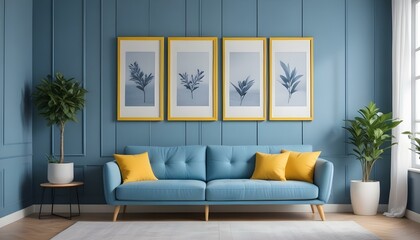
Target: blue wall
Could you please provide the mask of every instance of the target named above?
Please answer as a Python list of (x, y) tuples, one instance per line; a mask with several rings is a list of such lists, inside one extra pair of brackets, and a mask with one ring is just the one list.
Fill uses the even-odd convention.
[(415, 172), (409, 171), (408, 174), (408, 196), (407, 209), (408, 209), (415, 212), (420, 214), (420, 174), (419, 172)]
[[(345, 145), (346, 134), (342, 128), (344, 119), (353, 117), (357, 110), (372, 100), (376, 101), (383, 111), (391, 110), (391, 0), (180, 0), (38, 0), (34, 6), (34, 38), (33, 75), (35, 84), (46, 75), (58, 71), (83, 81), (89, 91), (85, 111), (79, 115), (80, 123), (68, 125), (65, 135), (67, 160), (75, 162), (76, 178), (85, 182), (82, 197), (83, 203), (103, 203), (101, 166), (112, 159), (112, 153), (121, 152), (125, 145), (152, 145), (223, 144), (228, 145), (251, 144), (312, 144), (316, 150), (322, 150), (322, 156), (332, 161), (336, 168), (333, 193), (329, 203), (349, 203), (349, 183), (351, 179), (360, 179), (360, 165), (349, 156), (349, 147)], [(220, 38), (224, 36), (314, 36), (314, 121), (308, 122), (297, 121), (285, 122), (220, 122), (222, 106), (219, 101), (219, 122), (116, 122), (116, 40), (118, 36), (216, 36)], [(46, 122), (35, 113), (33, 123), (34, 156), (33, 160), (35, 201), (40, 202), (39, 183), (46, 181), (46, 166), (45, 153), (58, 153), (58, 130), (46, 128)], [(373, 177), (381, 181), (381, 203), (387, 202), (389, 187), (389, 156), (376, 166)], [(219, 71), (219, 87), (222, 79)], [(219, 100), (223, 98), (219, 89)], [(219, 56), (223, 55), (219, 46)], [(219, 58), (219, 70), (222, 62)]]
[(11, 213), (24, 208), (32, 204), (32, 124), (31, 101), (30, 96), (32, 81), (32, 0), (0, 0), (0, 119), (0, 218)]

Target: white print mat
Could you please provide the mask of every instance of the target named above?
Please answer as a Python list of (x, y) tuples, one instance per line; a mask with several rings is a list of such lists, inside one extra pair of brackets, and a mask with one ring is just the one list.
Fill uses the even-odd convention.
[(110, 240), (146, 239), (155, 240), (252, 240), (272, 240), (276, 239), (287, 240), (348, 240), (375, 240), (379, 238), (353, 221), (243, 221), (178, 221), (132, 222), (81, 222), (76, 223), (53, 238), (53, 240), (91, 239)]

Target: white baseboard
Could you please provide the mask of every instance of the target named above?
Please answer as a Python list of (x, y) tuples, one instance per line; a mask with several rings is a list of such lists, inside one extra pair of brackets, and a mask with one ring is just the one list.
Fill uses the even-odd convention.
[(420, 214), (410, 210), (406, 210), (405, 216), (409, 219), (416, 222), (420, 223)]
[(34, 211), (33, 206), (29, 206), (29, 207), (23, 209), (10, 214), (0, 218), (0, 228), (14, 222), (23, 218), (33, 213)]
[[(311, 209), (309, 205), (231, 205), (229, 206), (210, 206), (210, 212), (230, 212), (232, 213), (243, 212), (311, 212)], [(194, 212), (204, 212), (203, 206), (127, 206), (127, 212), (138, 213), (138, 212), (151, 213), (171, 213)], [(0, 218), (0, 228), (23, 218), (33, 213), (38, 213), (40, 205), (36, 204)], [(81, 213), (113, 213), (115, 207), (104, 204), (82, 204), (80, 207)], [(324, 212), (328, 213), (341, 212), (352, 212), (351, 204), (326, 204), (324, 207)], [(69, 213), (69, 206), (66, 204), (58, 204), (54, 206), (54, 211), (60, 213)], [(406, 217), (414, 221), (420, 222), (420, 214), (407, 210)], [(387, 204), (380, 204), (377, 212), (384, 213), (387, 209)], [(50, 205), (47, 204), (43, 206), (42, 213), (48, 213), (50, 210)], [(77, 206), (73, 204), (72, 209), (73, 213), (77, 211)]]

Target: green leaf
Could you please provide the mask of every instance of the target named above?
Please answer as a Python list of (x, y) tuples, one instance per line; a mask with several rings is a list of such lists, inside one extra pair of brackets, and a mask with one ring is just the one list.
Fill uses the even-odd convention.
[[(353, 155), (362, 163), (363, 176), (366, 176), (368, 181), (370, 172), (375, 162), (380, 159), (384, 152), (396, 143), (390, 142), (394, 136), (390, 133), (392, 129), (399, 125), (403, 121), (392, 118), (392, 113), (388, 113), (382, 114), (377, 107), (375, 103), (371, 102), (366, 106), (358, 110), (359, 115), (350, 120), (345, 120), (346, 124), (343, 128), (349, 133), (349, 144), (353, 145), (352, 155)], [(408, 131), (403, 134), (410, 134)], [(411, 135), (407, 135), (410, 139)]]

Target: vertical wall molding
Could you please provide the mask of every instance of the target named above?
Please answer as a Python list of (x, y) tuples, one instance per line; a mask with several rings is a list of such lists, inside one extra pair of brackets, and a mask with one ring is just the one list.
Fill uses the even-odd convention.
[[(202, 0), (199, 0), (199, 35), (201, 38), (202, 34), (202, 11), (203, 13), (202, 4)], [(198, 144), (201, 145), (203, 144), (203, 127), (202, 122), (199, 122), (198, 139)]]
[[(225, 36), (224, 31), (224, 1), (222, 0), (220, 0), (221, 4), (221, 36)], [(224, 121), (221, 121), (220, 124), (220, 141), (221, 145), (224, 145), (223, 136), (223, 131)], [(223, 119), (223, 117), (222, 115), (221, 117), (219, 113), (219, 121), (221, 119)], [(219, 100), (218, 102), (220, 102)], [(222, 77), (223, 79), (223, 76)], [(223, 95), (222, 96), (223, 98)]]
[(304, 35), (304, 0), (301, 0), (301, 37), (305, 36)]
[[(114, 37), (116, 40), (119, 35), (118, 28), (118, 0), (115, 0), (115, 33)], [(114, 148), (116, 152), (118, 148), (118, 122), (115, 120), (116, 118), (114, 120), (114, 132), (115, 136), (114, 143)], [(118, 59), (117, 53), (115, 55)], [(117, 52), (117, 50), (114, 51)], [(113, 111), (116, 112), (116, 110)], [(117, 45), (116, 43), (115, 46)]]
[[(305, 36), (304, 35), (304, 0), (301, 0), (301, 37)], [(304, 121), (300, 121), (301, 123), (301, 144), (304, 144)], [(315, 115), (315, 103), (314, 98), (315, 100), (314, 96), (312, 99), (313, 109), (314, 113), (312, 113), (314, 117)], [(313, 83), (313, 85), (315, 85), (315, 79), (312, 79)], [(313, 94), (315, 94), (315, 91), (313, 90)], [(313, 87), (314, 90), (314, 86), (311, 87)]]
[(184, 0), (184, 37), (187, 37), (187, 0)]
[(148, 137), (149, 142), (149, 146), (151, 146), (152, 138), (151, 140), (152, 132), (151, 128), (152, 122), (149, 122), (149, 139)]
[(202, 34), (202, 0), (199, 0), (199, 35), (201, 38)]
[[(86, 87), (86, 27), (86, 0), (81, 0), (82, 6), (82, 50), (81, 48), (82, 54), (82, 78), (81, 82), (83, 87)], [(86, 107), (84, 107), (81, 112), (82, 116), (82, 120), (77, 124), (81, 124), (82, 130), (82, 134), (81, 138), (82, 144), (82, 149), (81, 153), (72, 153), (68, 154), (65, 150), (64, 155), (66, 157), (85, 157), (86, 155), (86, 112)], [(52, 58), (51, 67), (52, 71), (51, 76), (55, 77), (55, 4), (55, 0), (51, 0), (52, 2)], [(58, 155), (61, 153), (56, 153), (55, 144), (56, 141), (55, 136), (55, 130), (57, 126), (53, 125), (51, 128), (51, 155)]]
[[(55, 68), (55, 0), (51, 0), (51, 6), (52, 4), (51, 11), (51, 76), (54, 76)], [(51, 153), (49, 154), (54, 155), (55, 153), (54, 149), (55, 139), (55, 126), (53, 125), (49, 128), (51, 128), (51, 145), (50, 150), (51, 148)]]
[(33, 8), (32, 1), (24, 1), (0, 0), (0, 96), (0, 212), (0, 218), (14, 212), (31, 205), (32, 197), (32, 132), (30, 124), (32, 121), (32, 116), (28, 111), (29, 107), (27, 98), (30, 93), (32, 76), (33, 72), (32, 59), (32, 32), (33, 20), (32, 16)]
[(52, 7), (51, 8), (51, 76), (54, 76), (55, 68), (55, 0), (51, 0)]
[[(32, 4), (23, 4), (20, 2), (0, 0), (0, 90), (0, 160), (6, 167), (12, 157), (29, 156), (32, 154), (32, 132), (29, 125), (24, 125), (32, 121), (31, 114), (27, 114), (26, 110), (29, 108), (27, 98), (30, 93), (28, 87), (29, 83), (26, 78), (12, 78), (7, 76), (7, 74), (13, 75), (14, 71), (16, 71), (15, 62), (8, 62), (8, 56), (28, 59), (29, 54), (25, 55), (26, 51), (15, 52), (18, 45), (12, 40), (16, 34), (21, 34), (29, 27), (33, 25), (25, 20), (33, 19), (24, 12), (29, 12), (28, 9), (32, 9)], [(10, 123), (14, 124), (15, 122), (11, 120), (7, 121), (7, 117), (6, 108), (11, 106), (15, 107), (15, 111), (19, 111), (19, 107), (23, 110), (18, 115), (21, 125), (17, 125), (9, 126)], [(20, 93), (22, 97), (19, 102), (13, 99), (8, 99), (7, 92), (10, 96), (11, 91), (15, 95)], [(22, 87), (22, 92), (15, 92), (17, 90), (8, 88), (7, 84), (19, 84), (19, 87)], [(25, 15), (22, 20), (17, 22), (13, 21), (16, 17), (15, 12), (20, 11)], [(19, 69), (19, 75), (23, 72), (32, 72), (32, 62), (25, 69)], [(30, 46), (29, 43), (32, 44), (32, 37), (25, 38), (26, 42), (24, 47)], [(22, 136), (23, 139), (15, 140), (8, 139), (8, 136)], [(14, 27), (19, 28), (14, 32)], [(12, 35), (12, 39), (10, 39), (9, 35)], [(25, 79), (24, 83), (20, 82)], [(19, 82), (14, 81), (19, 79)], [(13, 68), (7, 68), (11, 66)]]
[(1, 188), (2, 186), (1, 193), (2, 198), (1, 201), (2, 201), (1, 208), (4, 209), (5, 207), (5, 199), (6, 201), (5, 196), (5, 170), (3, 167), (1, 170)]
[[(345, 32), (344, 30), (345, 38), (345, 50), (344, 48), (345, 54), (345, 77), (344, 75), (345, 83), (345, 94), (344, 99), (345, 103), (344, 108), (345, 106), (345, 118), (347, 121), (348, 117), (348, 102), (349, 98), (348, 93), (348, 0), (345, 0), (345, 7), (344, 11), (345, 19)], [(346, 147), (344, 151), (346, 151), (344, 153), (345, 155), (349, 155), (348, 147)], [(345, 131), (345, 139), (348, 139), (348, 133), (349, 132)]]
[[(6, 130), (4, 129), (7, 129), (6, 122), (6, 116), (5, 111), (7, 103), (6, 94), (7, 90), (6, 83), (6, 72), (8, 72), (6, 66), (6, 54), (7, 50), (6, 45), (7, 44), (6, 39), (6, 27), (8, 22), (6, 16), (7, 13), (6, 8), (6, 0), (3, 0), (2, 4), (3, 6), (3, 22), (2, 26), (3, 30), (2, 49), (1, 54), (2, 52), (2, 76), (3, 80), (0, 83), (2, 86), (1, 93), (2, 91), (2, 116), (1, 114), (2, 120), (0, 132), (2, 135), (0, 143), (0, 150), (2, 146), (3, 147), (12, 146), (27, 145), (31, 144), (33, 142), (30, 140), (24, 140), (20, 142), (8, 142), (6, 138)], [(24, 99), (22, 99), (23, 104), (25, 104)], [(26, 97), (23, 94), (22, 97)]]
[[(86, 41), (86, 34), (87, 36), (86, 29), (86, 17), (87, 19), (86, 12), (86, 0), (83, 0), (82, 10), (83, 12), (83, 18), (82, 23), (83, 27), (82, 36), (82, 51), (83, 49), (82, 58), (82, 80), (83, 86), (85, 89), (87, 85), (86, 72), (86, 51), (87, 53), (86, 46), (87, 46)], [(86, 126), (87, 122), (86, 115), (86, 106), (85, 106), (82, 111), (82, 142), (83, 140), (82, 147), (82, 152), (81, 156), (86, 156), (86, 142), (87, 137)]]
[[(150, 15), (151, 9), (151, 0), (149, 0), (148, 3), (148, 36), (150, 36), (151, 30), (151, 13)], [(152, 123), (150, 120), (149, 125), (149, 136), (148, 141), (149, 146), (151, 146), (152, 142)], [(164, 120), (165, 118), (165, 110), (164, 108), (163, 118)], [(165, 100), (164, 103), (162, 104), (163, 108), (165, 105)], [(164, 63), (164, 64), (167, 68), (165, 60)], [(164, 98), (160, 98), (163, 100), (164, 100)], [(164, 81), (165, 83), (165, 78)], [(165, 77), (164, 75), (163, 77)], [(165, 94), (165, 91), (164, 92)]]
[(148, 14), (149, 12), (148, 19), (148, 36), (150, 36), (150, 32), (151, 26), (150, 28), (151, 24), (151, 13), (150, 15), (151, 9), (151, 0), (149, 0), (148, 5)]
[[(118, 0), (115, 0), (115, 33), (115, 38), (117, 38), (120, 34), (118, 32)], [(114, 124), (115, 126), (114, 131), (115, 131), (114, 148), (117, 152), (118, 146), (118, 121)], [(119, 57), (117, 54), (117, 58)], [(117, 77), (118, 79), (118, 76)]]
[[(376, 62), (376, 45), (374, 44), (375, 47), (373, 49), (374, 52), (373, 57), (373, 63), (374, 61), (373, 67), (374, 65), (373, 74), (373, 80), (374, 78), (373, 85), (373, 90), (374, 88), (373, 94), (373, 98), (376, 104), (377, 100), (376, 97), (376, 92), (375, 90), (377, 86), (376, 80), (377, 82), (376, 75), (376, 67), (377, 69)], [(373, 0), (374, 4), (373, 5), (373, 41), (375, 44), (376, 40), (376, 31), (377, 33), (376, 24), (376, 0)], [(375, 171), (376, 173), (376, 170)]]
[(256, 0), (255, 7), (256, 5), (256, 37), (260, 36), (259, 35), (259, 0)]
[(5, 123), (5, 116), (4, 112), (5, 96), (5, 66), (6, 58), (5, 54), (6, 44), (6, 5), (5, 0), (1, 0), (3, 1), (1, 3), (3, 8), (2, 19), (2, 32), (3, 36), (2, 37), (1, 51), (2, 57), (1, 55), (2, 61), (0, 68), (1, 66), (1, 74), (2, 80), (1, 78), (0, 86), (2, 87), (1, 92), (2, 92), (1, 101), (1, 121), (0, 128), (1, 126), (0, 132), (2, 135), (0, 139), (0, 151), (4, 146), (4, 141), (5, 133), (4, 135)]
[(100, 148), (99, 146), (100, 151), (99, 156), (104, 158), (103, 149), (103, 103), (103, 53), (103, 1), (105, 0), (100, 0), (100, 59), (100, 67), (99, 71), (100, 83), (99, 89), (100, 88), (99, 94), (100, 102), (99, 114), (100, 116), (100, 134), (99, 132), (100, 138)]
[[(117, 35), (117, 21), (116, 17), (117, 11), (117, 1), (105, 0), (101, 0), (101, 19), (100, 23), (101, 33), (101, 54), (100, 77), (101, 75), (100, 104), (100, 157), (108, 158), (112, 157), (112, 155), (104, 153), (104, 135), (105, 137), (104, 128), (104, 123), (103, 119), (104, 111), (104, 99), (105, 101), (104, 95), (105, 83), (103, 78), (105, 77), (104, 70), (104, 62), (103, 64), (104, 58), (104, 20), (105, 22), (104, 13), (105, 1), (109, 2), (113, 5), (114, 13), (113, 11), (114, 17), (114, 24), (112, 25), (114, 33), (113, 34), (113, 38), (116, 39)], [(116, 136), (116, 120), (114, 119), (113, 125), (113, 129), (108, 129), (113, 132), (115, 138)], [(112, 139), (113, 143), (114, 153), (116, 149), (116, 139)]]
[[(256, 8), (256, 37), (259, 37), (259, 0), (256, 0), (255, 4)], [(266, 106), (265, 105), (266, 109), (269, 104), (269, 98), (268, 97), (269, 91), (267, 91), (268, 83), (268, 77), (267, 77), (269, 74), (267, 70), (266, 73), (265, 86), (266, 94), (265, 98)], [(259, 138), (260, 140), (259, 131), (260, 122), (258, 121), (256, 121), (256, 130), (255, 128), (256, 134), (256, 145), (259, 145)], [(268, 115), (266, 110), (266, 112), (266, 119)], [(266, 51), (268, 49), (267, 45), (266, 47)], [(268, 55), (270, 55), (266, 53), (266, 57)], [(268, 65), (269, 64), (266, 64), (266, 68)], [(267, 61), (266, 63), (268, 63)]]
[(347, 189), (350, 189), (350, 182), (349, 175), (348, 166), (349, 165), (345, 164), (345, 169), (344, 174), (345, 172), (344, 180), (345, 178), (344, 184), (345, 194), (346, 196), (344, 197), (348, 199), (350, 198), (349, 191), (348, 193)]

